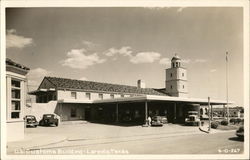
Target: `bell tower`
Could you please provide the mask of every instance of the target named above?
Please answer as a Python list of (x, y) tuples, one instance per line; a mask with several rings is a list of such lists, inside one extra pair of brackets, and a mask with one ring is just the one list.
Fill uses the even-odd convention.
[(181, 61), (180, 57), (176, 54), (175, 55), (171, 61), (171, 68), (166, 69), (166, 80), (165, 84), (166, 92), (167, 93), (171, 96), (180, 97), (188, 97), (187, 72), (186, 68), (182, 67)]

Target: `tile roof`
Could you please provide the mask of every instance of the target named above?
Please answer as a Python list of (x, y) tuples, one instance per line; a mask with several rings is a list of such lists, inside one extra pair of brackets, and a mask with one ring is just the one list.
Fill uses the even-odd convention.
[(8, 65), (12, 66), (25, 70), (31, 70), (29, 68), (25, 66), (15, 62), (8, 58), (6, 58), (6, 65)]
[(91, 81), (87, 81), (70, 79), (54, 77), (44, 77), (58, 88), (56, 89), (66, 89), (90, 91), (94, 91), (105, 92), (114, 93), (133, 94), (153, 95), (159, 95), (166, 96), (167, 94), (157, 89), (149, 88), (139, 88), (135, 86), (122, 85), (116, 84), (104, 83)]

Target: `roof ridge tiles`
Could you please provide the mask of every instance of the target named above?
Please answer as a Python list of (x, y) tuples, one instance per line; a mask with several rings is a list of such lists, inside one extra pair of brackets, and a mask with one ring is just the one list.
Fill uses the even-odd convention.
[(135, 94), (141, 94), (160, 95), (167, 95), (162, 92), (157, 91), (157, 89), (151, 88), (139, 88), (136, 86), (132, 86), (119, 84), (115, 84), (103, 82), (99, 82), (83, 80), (72, 79), (68, 78), (54, 77), (47, 76), (44, 78), (47, 78), (52, 84), (56, 85), (56, 87), (63, 89), (63, 88), (68, 89), (92, 90), (110, 92), (128, 93)]

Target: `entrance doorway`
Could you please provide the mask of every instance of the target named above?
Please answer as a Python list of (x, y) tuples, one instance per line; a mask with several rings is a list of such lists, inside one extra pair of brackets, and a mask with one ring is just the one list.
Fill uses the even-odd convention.
[(91, 121), (91, 109), (89, 108), (85, 108), (85, 120), (89, 121), (90, 119)]

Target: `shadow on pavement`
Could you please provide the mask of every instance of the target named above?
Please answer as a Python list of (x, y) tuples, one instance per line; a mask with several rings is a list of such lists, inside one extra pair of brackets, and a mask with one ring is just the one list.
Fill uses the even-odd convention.
[(244, 142), (244, 138), (242, 137), (230, 137), (229, 140), (236, 141)]

